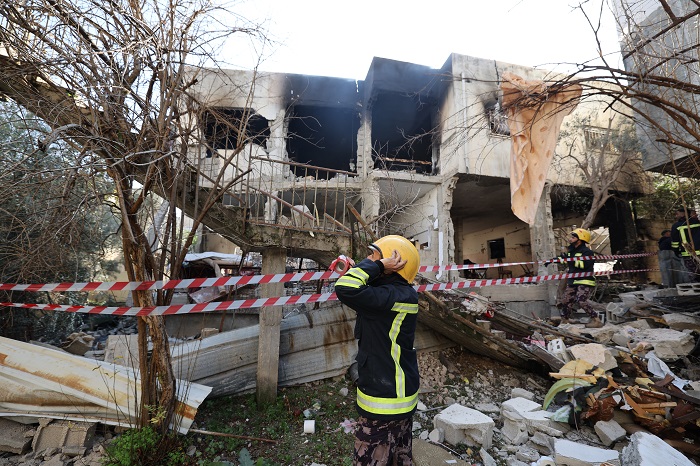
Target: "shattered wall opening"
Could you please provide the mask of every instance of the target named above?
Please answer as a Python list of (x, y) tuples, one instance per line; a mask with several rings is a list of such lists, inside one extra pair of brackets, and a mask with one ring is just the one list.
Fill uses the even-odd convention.
[[(219, 108), (206, 111), (202, 118), (202, 125), (208, 145), (206, 153), (207, 157), (211, 157), (211, 151), (220, 149), (227, 150), (232, 150), (247, 142), (253, 143), (265, 148), (266, 142), (270, 135), (270, 131), (267, 119), (256, 113), (247, 109)], [(240, 128), (245, 128), (244, 133), (240, 134)]]
[(375, 168), (391, 170), (410, 170), (423, 174), (434, 174), (433, 159), (433, 116), (436, 111), (435, 104), (425, 100), (424, 96), (416, 94), (409, 94), (393, 92), (381, 92), (375, 96), (372, 106), (372, 156)]
[[(320, 167), (354, 172), (356, 167), (357, 147), (357, 135), (360, 125), (360, 118), (357, 112), (347, 108), (337, 108), (301, 105), (295, 105), (289, 112), (287, 147), (289, 156), (292, 161)], [(302, 170), (298, 167), (292, 167), (295, 176), (303, 176)], [(319, 173), (314, 173), (317, 178)]]

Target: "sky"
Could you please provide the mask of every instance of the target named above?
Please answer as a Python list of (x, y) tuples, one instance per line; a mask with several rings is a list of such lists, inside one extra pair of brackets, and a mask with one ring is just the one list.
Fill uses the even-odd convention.
[[(256, 63), (252, 57), (265, 56), (258, 68), (265, 71), (364, 79), (374, 56), (419, 64), (435, 68), (441, 67), (452, 53), (456, 53), (521, 65), (564, 71), (568, 67), (557, 64), (584, 62), (598, 57), (597, 46), (594, 34), (581, 10), (573, 8), (580, 3), (575, 0), (433, 0), (426, 1), (364, 0), (345, 2), (329, 0), (242, 0), (235, 5), (236, 13), (249, 20), (263, 24), (269, 35), (277, 44), (273, 46), (251, 48), (247, 40), (227, 49), (225, 60), (235, 68), (251, 69)], [(619, 50), (614, 19), (608, 7), (603, 7), (599, 32), (604, 54), (618, 66)], [(582, 0), (596, 27), (601, 11), (601, 0)]]

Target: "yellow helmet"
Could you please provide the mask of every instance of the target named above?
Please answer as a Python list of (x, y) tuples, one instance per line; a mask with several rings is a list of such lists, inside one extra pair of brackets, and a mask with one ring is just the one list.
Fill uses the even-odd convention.
[(414, 244), (404, 237), (397, 235), (389, 235), (381, 238), (370, 245), (370, 248), (381, 251), (382, 257), (391, 257), (395, 249), (398, 252), (402, 259), (406, 261), (405, 266), (400, 270), (397, 273), (407, 280), (407, 282), (412, 283), (418, 271), (420, 263), (419, 253)]
[(587, 230), (580, 228), (576, 228), (578, 229), (574, 229), (571, 233), (573, 235), (575, 234), (580, 240), (586, 243), (590, 243), (591, 237), (591, 233)]

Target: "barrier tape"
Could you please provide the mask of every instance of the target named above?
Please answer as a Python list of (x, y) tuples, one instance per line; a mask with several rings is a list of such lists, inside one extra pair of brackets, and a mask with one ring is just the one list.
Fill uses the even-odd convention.
[[(324, 293), (320, 294), (288, 296), (195, 304), (142, 307), (118, 307), (20, 303), (0, 302), (0, 307), (10, 307), (31, 309), (109, 315), (130, 316), (171, 315), (180, 314), (197, 313), (287, 305), (296, 304), (321, 302), (337, 300), (335, 293)], [(589, 272), (503, 279), (486, 279), (421, 285), (414, 287), (418, 292), (501, 285), (537, 283), (541, 281), (558, 280), (565, 278), (578, 278), (588, 276), (604, 276), (616, 274), (649, 271), (654, 269), (640, 269), (638, 270), (625, 270), (598, 272), (593, 273)]]
[[(122, 282), (104, 282), (37, 284), (24, 284), (0, 283), (0, 291), (28, 291), (32, 292), (47, 291), (57, 292), (80, 291), (129, 291), (209, 287), (218, 286), (242, 286), (251, 284), (283, 283), (340, 278), (340, 274), (332, 271), (318, 272), (292, 273), (278, 274), (187, 279), (160, 281)], [(652, 256), (658, 253), (647, 253), (620, 255), (592, 256), (569, 258), (559, 258), (551, 260), (532, 262), (518, 262), (487, 264), (479, 264), (436, 266), (420, 266), (418, 272), (450, 271), (492, 268), (545, 263), (562, 263), (579, 260), (609, 260)]]

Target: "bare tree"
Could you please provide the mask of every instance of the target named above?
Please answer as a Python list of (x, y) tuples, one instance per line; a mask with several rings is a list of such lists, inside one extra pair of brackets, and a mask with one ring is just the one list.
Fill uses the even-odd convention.
[(641, 151), (632, 125), (614, 125), (614, 119), (621, 119), (621, 115), (611, 115), (605, 128), (592, 125), (590, 116), (576, 116), (564, 125), (561, 135), (562, 144), (565, 148), (564, 154), (555, 153), (554, 168), (562, 173), (566, 166), (575, 167), (573, 176), (582, 178), (591, 191), (591, 202), (581, 226), (583, 228), (590, 228), (599, 212), (611, 198), (615, 196), (616, 188), (620, 188), (623, 184), (644, 183), (644, 178), (640, 164)]
[[(199, 125), (208, 107), (190, 95), (189, 90), (198, 80), (198, 66), (214, 66), (213, 55), (226, 38), (238, 33), (260, 35), (256, 27), (240, 26), (231, 11), (213, 6), (211, 2), (183, 0), (134, 2), (125, 0), (96, 1), (26, 0), (21, 2), (3, 2), (0, 6), (0, 93), (34, 113), (52, 129), (42, 144), (66, 143), (75, 148), (81, 156), (79, 169), (93, 176), (108, 176), (115, 185), (112, 195), (121, 220), (120, 232), (126, 271), (130, 281), (158, 280), (178, 275), (181, 263), (205, 214), (237, 179), (202, 193), (198, 190), (197, 157), (190, 148), (207, 144)], [(161, 316), (139, 317), (140, 372), (142, 383), (139, 418), (142, 425), (151, 422), (165, 432), (175, 415), (175, 383), (164, 325)], [(135, 305), (147, 307), (169, 303), (172, 291), (138, 291), (133, 293)], [(183, 216), (175, 207), (195, 198), (198, 206), (190, 230), (183, 228)], [(237, 148), (227, 160), (230, 165), (245, 143), (247, 114), (233, 126), (237, 136)], [(164, 201), (168, 204), (159, 227), (152, 230), (158, 237), (157, 243), (146, 234), (155, 217), (154, 209)]]

